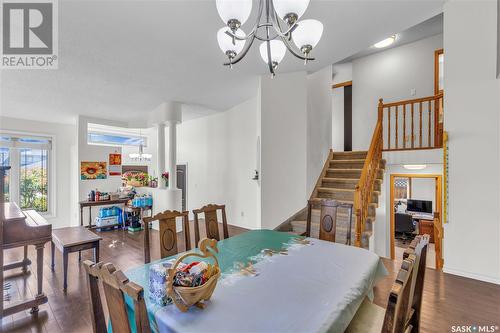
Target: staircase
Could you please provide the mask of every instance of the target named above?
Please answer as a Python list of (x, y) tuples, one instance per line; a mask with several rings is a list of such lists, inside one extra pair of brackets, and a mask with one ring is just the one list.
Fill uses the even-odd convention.
[[(367, 151), (342, 152), (335, 152), (331, 151), (311, 196), (311, 200), (319, 202), (324, 199), (333, 199), (345, 203), (354, 204), (355, 190), (359, 182), (367, 155)], [(361, 246), (368, 249), (368, 240), (372, 233), (372, 225), (375, 219), (375, 212), (377, 207), (382, 184), (383, 176), (385, 165), (385, 160), (381, 160), (374, 183), (371, 199), (368, 208), (368, 216), (365, 222), (365, 227), (361, 237)], [(355, 238), (356, 218), (354, 209), (351, 226), (351, 230), (349, 230), (348, 215), (347, 209), (339, 209), (337, 215), (336, 242), (345, 243), (349, 231), (353, 245)], [(280, 226), (278, 230), (291, 232), (297, 234), (303, 235), (306, 231), (307, 209), (304, 209)], [(319, 228), (320, 210), (313, 207), (311, 217), (311, 237), (319, 238)]]

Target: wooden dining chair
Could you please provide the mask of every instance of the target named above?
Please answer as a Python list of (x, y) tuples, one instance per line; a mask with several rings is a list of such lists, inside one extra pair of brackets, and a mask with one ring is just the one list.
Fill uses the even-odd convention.
[(410, 297), (408, 313), (408, 320), (412, 327), (412, 332), (417, 333), (420, 331), (420, 320), (423, 290), (426, 268), (427, 249), (430, 241), (430, 235), (427, 234), (415, 237), (408, 248), (403, 252), (403, 259), (415, 259), (414, 266), (414, 273), (412, 277)]
[[(146, 217), (143, 219), (145, 226), (154, 221), (159, 221), (160, 249), (160, 257), (163, 258), (178, 254), (177, 230), (176, 225), (176, 218), (183, 218), (183, 228), (185, 243), (185, 250), (187, 251), (191, 249), (190, 231), (189, 222), (189, 212), (187, 211), (181, 212), (168, 210), (161, 213), (159, 213), (151, 217)], [(144, 245), (145, 253), (144, 258), (145, 263), (149, 263), (151, 259), (150, 248), (149, 229), (145, 227), (144, 240)]]
[(198, 209), (193, 210), (194, 217), (195, 239), (195, 243), (198, 244), (200, 239), (199, 224), (199, 214), (204, 214), (205, 227), (206, 231), (206, 237), (210, 239), (215, 239), (218, 241), (220, 240), (219, 225), (217, 215), (217, 211), (220, 210), (222, 217), (223, 233), (224, 239), (229, 238), (228, 228), (225, 207), (225, 205), (210, 204)]
[(411, 289), (411, 282), (414, 266), (414, 254), (411, 254), (412, 258), (404, 260), (389, 294), (388, 304), (386, 309), (372, 303), (366, 299), (363, 302), (345, 332), (352, 333), (407, 333), (411, 332), (412, 328), (408, 322), (407, 314), (409, 306), (409, 301)]
[(112, 331), (116, 332), (131, 333), (132, 331), (128, 316), (124, 295), (129, 296), (133, 301), (134, 310), (135, 328), (134, 332), (141, 333), (147, 333), (151, 332), (150, 324), (144, 299), (144, 292), (142, 287), (129, 280), (122, 271), (117, 271), (111, 263), (95, 263), (87, 259), (83, 264), (86, 271), (91, 311), (92, 327), (94, 333), (107, 333), (107, 329), (102, 302), (99, 290), (99, 281), (101, 281), (103, 288), (109, 314)]
[(346, 235), (346, 245), (351, 245), (352, 214), (353, 208), (353, 204), (342, 203), (335, 200), (323, 200), (319, 201), (311, 200), (308, 203), (308, 210), (305, 236), (309, 238), (311, 234), (312, 214), (312, 209), (319, 206), (320, 210), (319, 239), (334, 242), (336, 241), (338, 209), (342, 208), (347, 210), (348, 228)]

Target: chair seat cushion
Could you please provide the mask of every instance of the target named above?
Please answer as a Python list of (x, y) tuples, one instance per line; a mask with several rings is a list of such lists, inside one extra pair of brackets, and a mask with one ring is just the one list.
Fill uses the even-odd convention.
[(370, 333), (375, 332), (380, 333), (383, 325), (386, 310), (383, 308), (371, 302), (367, 298), (366, 297), (345, 332), (354, 333)]

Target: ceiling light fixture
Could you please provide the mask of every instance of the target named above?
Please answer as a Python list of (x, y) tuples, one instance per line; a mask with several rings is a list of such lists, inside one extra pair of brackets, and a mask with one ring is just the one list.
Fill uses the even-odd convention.
[[(310, 0), (259, 0), (259, 5), (256, 22), (248, 35), (240, 28), (249, 18), (252, 8), (252, 0), (216, 0), (217, 10), (222, 20), (227, 25), (218, 31), (217, 38), (220, 48), (227, 57), (229, 61), (223, 65), (231, 67), (246, 56), (255, 39), (262, 41), (259, 49), (262, 58), (267, 64), (273, 77), (279, 64), (283, 59), (287, 50), (305, 63), (315, 59), (309, 56), (321, 38), (323, 31), (323, 23), (312, 19), (298, 21), (307, 9)], [(292, 47), (292, 39), (296, 47)]]
[(424, 164), (406, 164), (408, 165), (403, 165), (404, 168), (410, 170), (421, 170), (426, 168), (427, 166)]
[(139, 151), (138, 153), (131, 153), (129, 154), (129, 158), (133, 160), (138, 162), (149, 161), (151, 160), (152, 156), (151, 154), (145, 153), (143, 151), (143, 140), (144, 142), (142, 135), (141, 130), (139, 130), (139, 136), (140, 140)]
[(391, 45), (395, 42), (396, 39), (396, 35), (393, 35), (375, 44), (374, 45), (375, 48), (383, 48), (387, 47)]

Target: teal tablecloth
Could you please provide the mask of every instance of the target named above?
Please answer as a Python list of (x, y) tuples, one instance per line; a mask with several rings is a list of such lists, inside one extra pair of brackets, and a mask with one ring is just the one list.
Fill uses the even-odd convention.
[[(282, 248), (286, 243), (297, 236), (287, 233), (279, 232), (268, 230), (254, 230), (219, 241), (217, 245), (219, 252), (217, 257), (222, 274), (230, 272), (234, 267), (234, 263), (239, 262), (248, 262), (250, 258), (259, 254), (261, 250), (266, 248), (278, 250)], [(158, 260), (129, 270), (125, 272), (126, 276), (132, 281), (142, 286), (144, 289), (146, 303), (151, 324), (155, 322), (154, 313), (160, 309), (160, 307), (149, 301), (149, 265), (173, 259), (183, 254), (182, 252), (178, 255)], [(132, 300), (127, 298), (127, 303), (129, 307), (129, 319), (133, 332), (135, 332), (135, 320), (133, 314), (133, 305)], [(200, 260), (198, 257), (192, 260)], [(190, 262), (188, 258), (185, 262)]]
[[(218, 242), (219, 253), (217, 257), (223, 274), (210, 302), (204, 310), (193, 308), (183, 314), (173, 304), (162, 307), (152, 304), (149, 300), (149, 265), (144, 265), (127, 271), (126, 275), (144, 288), (146, 303), (153, 329), (162, 332), (230, 332), (343, 332), (351, 320), (364, 298), (370, 294), (376, 280), (387, 273), (380, 259), (376, 254), (360, 248), (311, 239), (312, 245), (301, 245), (291, 240), (297, 236), (286, 233), (267, 230), (254, 230)], [(253, 262), (259, 276), (242, 276), (234, 266), (235, 262)], [(288, 247), (288, 255), (265, 256), (261, 254), (263, 249), (279, 250)], [(133, 316), (128, 316), (131, 320), (134, 328)], [(130, 314), (132, 315), (132, 308), (130, 303)]]

